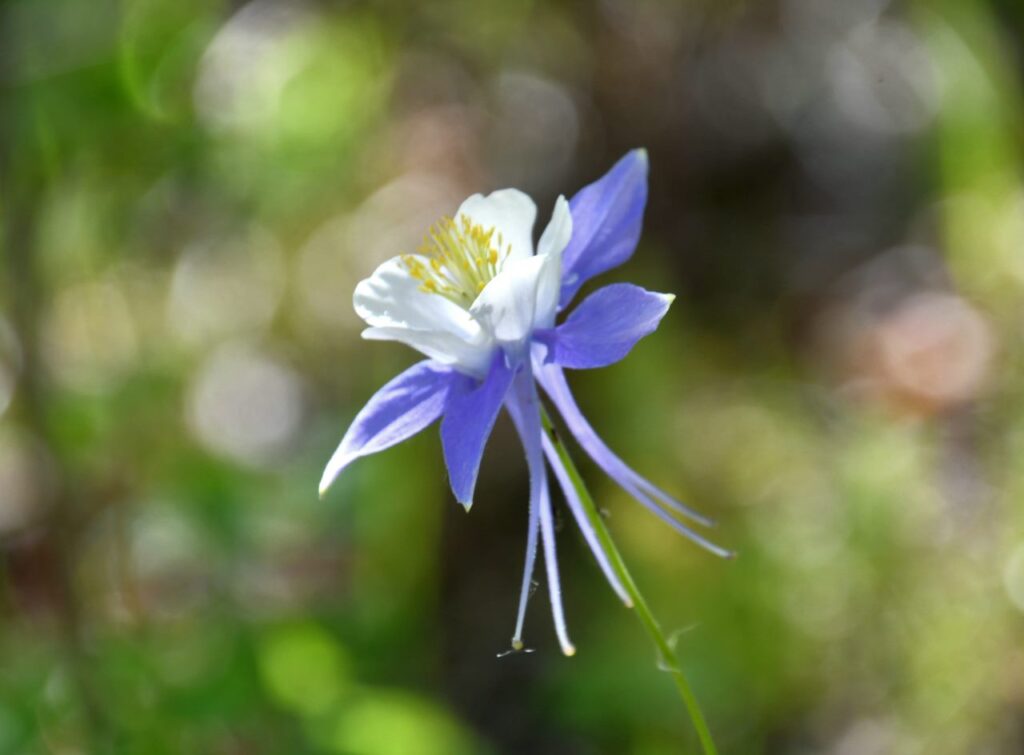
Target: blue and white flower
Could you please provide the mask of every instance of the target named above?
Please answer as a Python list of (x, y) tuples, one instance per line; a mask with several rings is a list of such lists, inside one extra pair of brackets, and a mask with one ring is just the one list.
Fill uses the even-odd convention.
[(558, 325), (557, 320), (584, 282), (630, 259), (638, 242), (647, 195), (648, 159), (644, 150), (627, 153), (608, 173), (567, 201), (560, 196), (535, 251), (532, 236), (537, 207), (526, 194), (512, 188), (467, 198), (452, 218), (442, 219), (428, 234), (418, 253), (391, 258), (355, 287), (354, 307), (367, 326), (363, 338), (404, 342), (427, 357), (386, 384), (357, 415), (325, 469), (320, 485), (321, 495), (352, 461), (402, 442), (440, 418), (443, 450), (453, 494), (467, 510), (471, 507), (477, 475), (486, 442), (502, 407), (508, 411), (521, 439), (531, 479), (526, 557), (512, 647), (521, 650), (523, 625), (538, 543), (542, 544), (555, 627), (563, 653), (575, 653), (566, 628), (560, 593), (554, 526), (545, 459), (555, 473), (573, 515), (610, 585), (628, 606), (631, 602), (586, 516), (567, 471), (542, 427), (538, 383), (584, 451), (634, 498), (682, 534), (718, 555), (731, 556), (679, 520), (677, 515), (708, 526), (712, 522), (688, 508), (632, 470), (597, 435), (576, 404), (562, 370), (603, 367), (623, 359), (637, 341), (654, 331), (675, 297), (623, 283), (609, 285), (588, 296)]

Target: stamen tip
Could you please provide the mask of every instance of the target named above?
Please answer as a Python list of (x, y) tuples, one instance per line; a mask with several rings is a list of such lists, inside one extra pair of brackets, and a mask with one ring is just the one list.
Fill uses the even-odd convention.
[(631, 599), (627, 598), (623, 600), (624, 606), (628, 609), (633, 609), (634, 607), (634, 603)]
[(521, 652), (524, 647), (524, 643), (519, 639), (513, 638), (511, 642), (511, 646), (513, 650), (517, 652)]
[(567, 657), (573, 657), (576, 653), (576, 649), (574, 645), (568, 644), (562, 647), (563, 654)]

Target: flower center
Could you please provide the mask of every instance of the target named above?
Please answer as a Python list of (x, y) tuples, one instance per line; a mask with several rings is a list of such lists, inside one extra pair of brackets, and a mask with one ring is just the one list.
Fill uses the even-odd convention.
[(500, 270), (511, 249), (504, 241), (501, 234), (473, 223), (466, 215), (460, 215), (457, 220), (447, 217), (442, 218), (427, 233), (418, 251), (421, 256), (403, 255), (402, 262), (413, 277), (421, 282), (420, 290), (441, 295), (467, 310), (485, 286)]

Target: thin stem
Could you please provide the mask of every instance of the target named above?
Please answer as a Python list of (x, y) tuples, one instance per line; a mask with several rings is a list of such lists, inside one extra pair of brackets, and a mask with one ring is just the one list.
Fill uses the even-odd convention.
[(656, 647), (660, 666), (671, 675), (697, 733), (705, 755), (718, 755), (706, 721), (693, 691), (681, 668), (675, 651), (656, 620), (626, 566), (598, 510), (568, 452), (557, 433), (545, 408), (541, 406), (541, 415), (544, 430), (554, 446), (564, 466), (581, 501), (588, 520), (595, 531), (612, 567), (631, 599), (640, 621)]

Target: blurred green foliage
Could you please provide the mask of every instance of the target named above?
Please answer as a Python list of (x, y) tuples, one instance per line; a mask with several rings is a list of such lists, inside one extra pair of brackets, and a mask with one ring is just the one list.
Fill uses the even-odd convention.
[(470, 193), (516, 184), (537, 198), (542, 222), (558, 193), (572, 194), (631, 146), (647, 146), (653, 171), (645, 237), (633, 262), (605, 277), (681, 294), (663, 327), (619, 366), (571, 379), (594, 426), (640, 471), (721, 521), (715, 537), (741, 555), (721, 563), (683, 542), (584, 462), (581, 466), (643, 590), (674, 639), (723, 753), (935, 754), (1014, 753), (1024, 750), (1024, 507), (1024, 341), (1024, 219), (1021, 63), (1024, 11), (1010, 0), (774, 0), (770, 2), (379, 2), (8, 0), (0, 9), (0, 753), (338, 753), (342, 755), (453, 755), (494, 752), (663, 754), (693, 747), (685, 717), (636, 624), (607, 588), (566, 515), (559, 535), (568, 617), (579, 655), (560, 657), (542, 600), (532, 607), (527, 633), (537, 652), (500, 658), (512, 629), (526, 521), (526, 469), (504, 420), (486, 453), (477, 505), (469, 517), (451, 500), (434, 431), (353, 467), (321, 502), (315, 493), (322, 466), (361, 403), (415, 357), (397, 345), (363, 343), (349, 302), (353, 286), (382, 260), (413, 247), (428, 226)]

